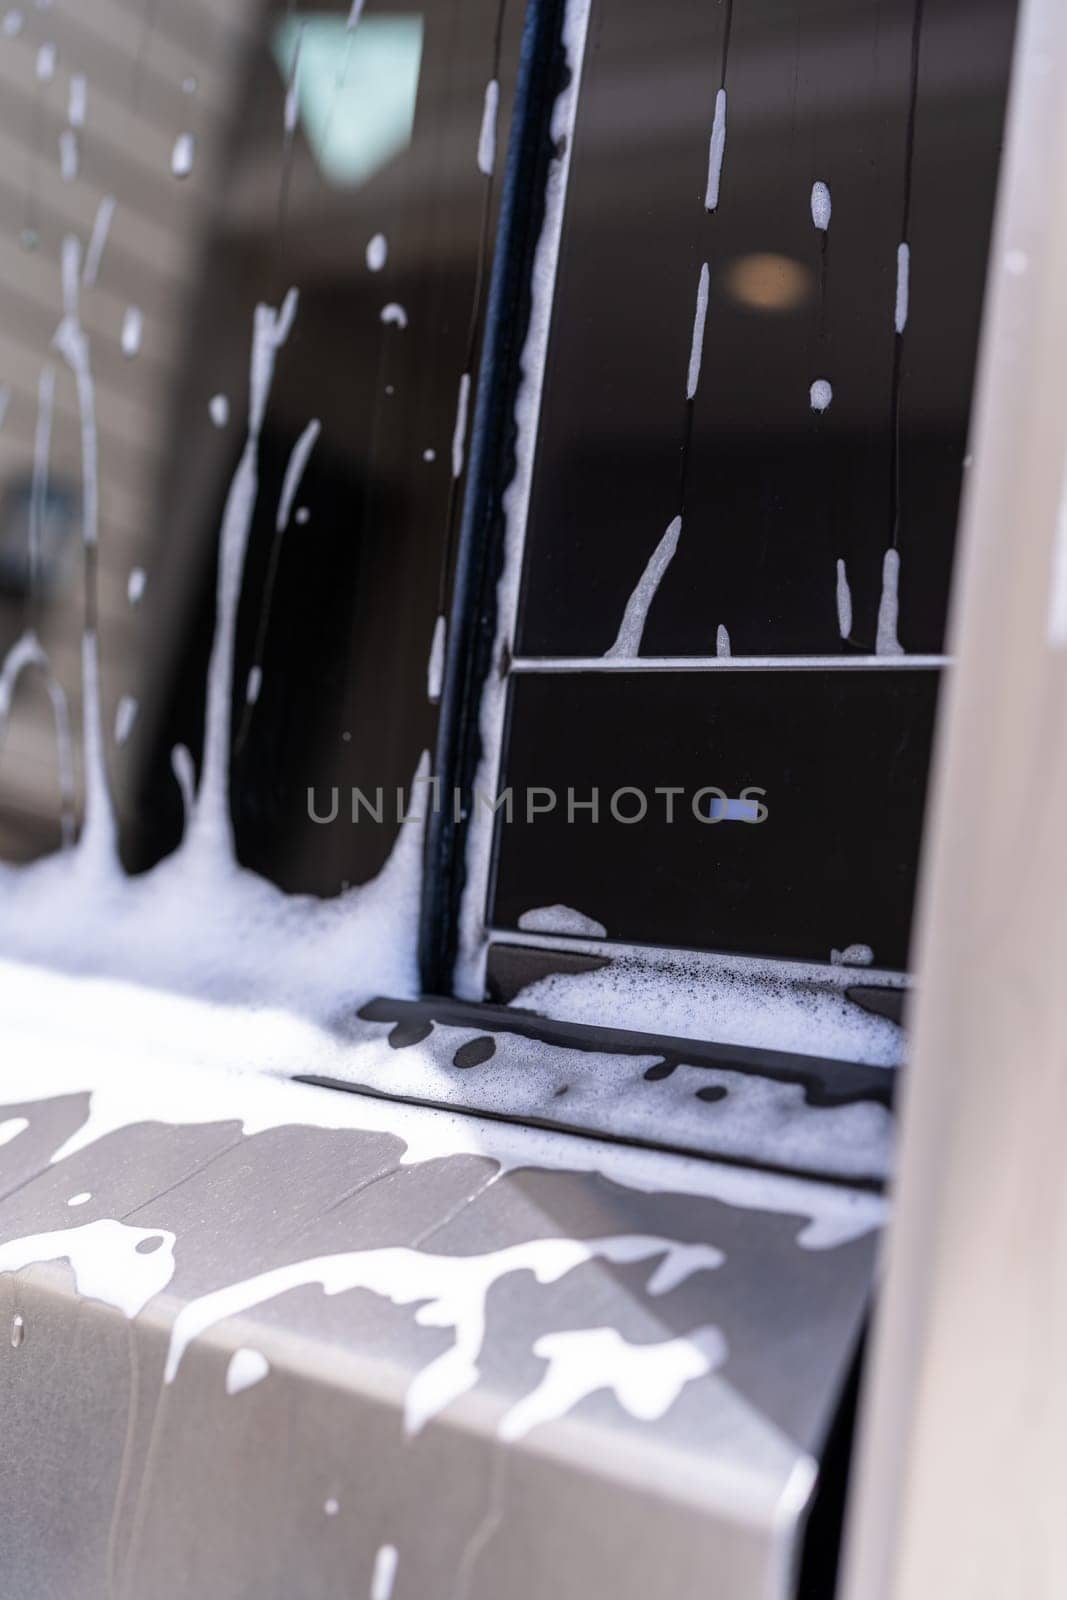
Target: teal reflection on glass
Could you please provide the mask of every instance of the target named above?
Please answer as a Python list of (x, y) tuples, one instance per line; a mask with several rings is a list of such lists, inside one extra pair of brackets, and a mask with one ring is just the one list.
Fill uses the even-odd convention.
[(284, 80), (294, 94), (300, 122), (324, 177), (334, 185), (360, 186), (409, 144), (412, 132), (423, 45), (422, 14), (364, 17), (357, 28), (349, 29), (344, 16), (314, 14), (287, 19), (275, 28), (273, 51)]

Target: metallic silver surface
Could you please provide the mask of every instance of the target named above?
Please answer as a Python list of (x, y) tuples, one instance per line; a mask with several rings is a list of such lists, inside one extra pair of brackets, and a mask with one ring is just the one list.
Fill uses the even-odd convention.
[[(22, 1341), (0, 1338), (0, 1589), (25, 1598), (186, 1597), (369, 1595), (379, 1548), (397, 1547), (396, 1600), (435, 1597), (786, 1597), (819, 1454), (863, 1316), (882, 1204), (873, 1196), (651, 1152), (632, 1152), (558, 1134), (538, 1133), (292, 1084), (191, 1073), (174, 1082), (146, 1059), (128, 1097), (129, 1122), (108, 1072), (72, 1094), (70, 1075), (41, 1073), (40, 1095), (0, 1109), (0, 1121), (27, 1121), (0, 1150), (0, 1252), (49, 1257), (0, 1274), (0, 1329), (21, 1317)], [(685, 1377), (660, 1415), (637, 1416), (595, 1367), (557, 1417), (535, 1422), (528, 1397), (545, 1393), (546, 1361), (539, 1337), (610, 1329), (630, 1346), (720, 1348), (706, 1375)], [(408, 1293), (425, 1268), (439, 1273), (517, 1246), (531, 1250), (492, 1269), (475, 1381), (412, 1432), (403, 1421), (412, 1386), (458, 1337), (447, 1315), (426, 1315), (433, 1293)], [(172, 1384), (163, 1377), (176, 1317), (216, 1292), (284, 1268), (294, 1285), (206, 1327), (180, 1354)], [(409, 1288), (324, 1290), (307, 1276), (361, 1263), (386, 1250)], [(174, 1238), (174, 1275), (131, 1319), (116, 1304), (153, 1262), (151, 1229)], [(110, 1217), (117, 1251), (89, 1293), (63, 1251), (86, 1273), (79, 1229)], [(237, 1348), (256, 1350), (270, 1365), (261, 1381), (227, 1394), (227, 1367)], [(168, 1095), (195, 1106), (195, 1127), (167, 1115)], [(610, 1261), (620, 1239), (639, 1254)], [(530, 1427), (514, 1436), (520, 1401)]]

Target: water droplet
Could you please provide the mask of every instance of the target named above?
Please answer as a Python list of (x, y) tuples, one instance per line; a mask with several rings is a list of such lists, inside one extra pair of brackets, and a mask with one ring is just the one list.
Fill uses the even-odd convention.
[(23, 1316), (17, 1312), (12, 1319), (10, 1339), (12, 1347), (18, 1349), (23, 1343), (25, 1336), (25, 1325)]

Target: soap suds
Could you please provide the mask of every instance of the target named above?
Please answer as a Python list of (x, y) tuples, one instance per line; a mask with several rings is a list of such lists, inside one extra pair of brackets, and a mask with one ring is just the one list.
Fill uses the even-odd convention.
[(726, 1258), (712, 1245), (678, 1243), (658, 1236), (620, 1235), (583, 1240), (562, 1237), (532, 1240), (480, 1255), (449, 1256), (397, 1246), (325, 1255), (279, 1267), (188, 1301), (179, 1311), (172, 1326), (163, 1382), (174, 1382), (189, 1343), (228, 1318), (241, 1315), (297, 1287), (318, 1284), (328, 1296), (361, 1287), (400, 1306), (418, 1305), (413, 1317), (418, 1326), (452, 1330), (453, 1344), (422, 1367), (410, 1381), (404, 1399), (404, 1425), (410, 1437), (477, 1385), (486, 1330), (486, 1303), (492, 1287), (513, 1272), (530, 1272), (540, 1285), (552, 1284), (584, 1264), (597, 1260), (623, 1265), (661, 1258), (647, 1285), (649, 1294), (664, 1293), (698, 1272), (717, 1269)]
[(725, 1339), (717, 1327), (704, 1326), (683, 1337), (651, 1344), (631, 1344), (613, 1327), (599, 1327), (546, 1334), (533, 1341), (533, 1354), (549, 1363), (538, 1387), (511, 1408), (498, 1423), (498, 1436), (509, 1442), (517, 1441), (539, 1425), (562, 1418), (588, 1396), (607, 1389), (612, 1391), (620, 1406), (636, 1419), (649, 1422), (661, 1419), (679, 1397), (686, 1383), (706, 1376), (724, 1364), (728, 1353)]
[(484, 99), (483, 113), (477, 150), (477, 165), (480, 172), (487, 177), (492, 176), (495, 168), (497, 139), (497, 123), (499, 107), (499, 82), (494, 78), (487, 83)]
[(379, 272), (385, 267), (388, 256), (388, 244), (385, 235), (381, 233), (376, 233), (371, 237), (366, 247), (365, 257), (368, 268), (373, 272)]
[(861, 943), (852, 943), (840, 950), (835, 948), (831, 952), (831, 963), (835, 965), (844, 965), (869, 966), (873, 964), (874, 958), (874, 952), (869, 945)]
[(900, 561), (896, 548), (888, 548), (883, 559), (882, 587), (877, 622), (876, 654), (880, 656), (887, 655), (900, 655), (904, 653), (898, 638), (898, 617), (899, 607), (898, 592)]
[(704, 208), (709, 212), (715, 211), (718, 207), (726, 140), (727, 94), (725, 88), (721, 86), (716, 95), (713, 122), (709, 145), (708, 173)]
[[(393, 1071), (403, 1056), (442, 1078), (429, 1047), (438, 1035), (399, 1054), (385, 1039), (364, 1045), (357, 1057), (344, 1037), (300, 1018), (282, 992), (256, 1008), (191, 1000), (164, 986), (72, 977), (0, 959), (0, 1008), (5, 1020), (5, 1060), (2, 1091), (13, 1110), (38, 1101), (86, 1095), (83, 1123), (54, 1147), (50, 1161), (59, 1163), (122, 1128), (149, 1121), (187, 1127), (236, 1122), (248, 1136), (288, 1125), (356, 1130), (395, 1138), (400, 1166), (458, 1155), (479, 1155), (505, 1172), (524, 1169), (598, 1173), (611, 1182), (634, 1191), (711, 1197), (727, 1205), (788, 1216), (802, 1249), (830, 1249), (882, 1226), (886, 1202), (866, 1191), (574, 1134), (563, 1138), (552, 1130), (291, 1082), (293, 1061), (313, 1062), (322, 1075), (341, 1079)], [(779, 1100), (767, 1133), (786, 1104), (799, 1113), (798, 1132), (817, 1140), (826, 1117), (830, 1140), (870, 1138), (879, 1106), (805, 1107), (800, 1085), (762, 1084), (757, 1078), (753, 1092), (796, 1091)], [(657, 1106), (630, 1092), (651, 1058), (626, 1057), (607, 1107), (609, 1116), (632, 1105), (639, 1116), (662, 1117)], [(578, 1063), (557, 1050), (532, 1058), (558, 1082), (569, 1065), (573, 1082)], [(517, 1068), (509, 1093), (523, 1093), (524, 1067)], [(692, 1067), (688, 1094), (708, 1080)], [(883, 1019), (861, 1014), (893, 1036), (900, 1032)], [(664, 1032), (679, 1032), (676, 1015), (664, 1014)], [(844, 983), (854, 981), (846, 969), (829, 969)], [(278, 963), (278, 990), (286, 985), (286, 968)], [(301, 952), (313, 968), (317, 951)], [(516, 999), (529, 1006), (530, 988)], [(840, 1122), (839, 1112), (863, 1113)], [(677, 1073), (655, 1088), (668, 1089)], [(594, 1104), (596, 1081), (587, 1085)], [(597, 1021), (610, 1013), (599, 1005)], [(291, 964), (294, 945), (284, 951)]]
[(220, 393), (215, 395), (210, 399), (208, 408), (210, 418), (215, 427), (220, 429), (225, 427), (228, 423), (230, 415), (230, 407), (228, 397)]
[(143, 336), (143, 314), (139, 307), (131, 305), (126, 308), (123, 319), (120, 338), (122, 353), (128, 359), (132, 359), (140, 352)]
[(120, 699), (116, 710), (115, 725), (115, 742), (120, 746), (124, 745), (128, 739), (135, 723), (138, 711), (138, 700), (125, 693)]
[(706, 261), (700, 271), (694, 315), (687, 380), (686, 395), (687, 400), (691, 400), (695, 397), (698, 387), (702, 360), (709, 290), (709, 267)]
[(812, 187), (810, 199), (811, 218), (816, 229), (825, 233), (829, 226), (832, 213), (832, 203), (830, 189), (824, 181), (816, 181)]
[(445, 616), (441, 613), (436, 620), (427, 667), (427, 697), (432, 704), (439, 703), (443, 687), (447, 633), (447, 624)]
[(188, 132), (182, 132), (177, 138), (173, 147), (171, 159), (171, 172), (178, 179), (186, 179), (192, 171), (195, 159), (196, 145), (195, 136)]
[(836, 565), (837, 576), (836, 587), (836, 600), (839, 635), (844, 640), (850, 639), (853, 621), (852, 599), (845, 560), (838, 557)]
[(718, 624), (716, 638), (716, 656), (720, 658), (731, 656), (731, 642), (729, 633), (724, 624)]
[[(617, 958), (609, 968), (578, 974), (554, 974), (532, 983), (515, 996), (514, 1004), (561, 1020), (602, 1025), (607, 1016), (614, 1026), (697, 1040), (711, 1038), (723, 1042), (880, 1065), (897, 1065), (903, 1053), (903, 1032), (886, 1018), (872, 1016), (847, 1000), (832, 969), (793, 963), (785, 974), (777, 964), (746, 957), (702, 956), (671, 952), (658, 961)], [(590, 943), (589, 954), (604, 954)]]
[(452, 468), (453, 478), (458, 480), (463, 473), (471, 383), (471, 375), (466, 372), (461, 376), (458, 393), (452, 444)]
[[(259, 444), (276, 361), (296, 315), (296, 294), (291, 292), (279, 309), (261, 305), (256, 309), (250, 363), (250, 411), (246, 442), (228, 495), (219, 542), (216, 627), (209, 668), (203, 761), (194, 800), (191, 764), (175, 764), (188, 820), (180, 848), (147, 873), (127, 879), (119, 864), (101, 731), (95, 633), (85, 631), (83, 665), (87, 807), (85, 825), (76, 851), (17, 866), (0, 865), (0, 950), (74, 971), (112, 972), (151, 985), (245, 1006), (257, 992), (320, 1022), (379, 993), (412, 994), (416, 987), (423, 816), (412, 806), (385, 866), (374, 881), (329, 900), (290, 895), (236, 864), (228, 799), (234, 639), (247, 540), (257, 496)], [(78, 246), (68, 238), (63, 257), (66, 312), (55, 341), (76, 376), (83, 448), (84, 541), (95, 549), (97, 518), (95, 411), (88, 343), (78, 316)], [(27, 635), (0, 671), (0, 735), (18, 674), (32, 664), (51, 676), (37, 641)], [(64, 790), (70, 785), (62, 692), (53, 689)], [(315, 432), (308, 427), (294, 465), (301, 469)], [(425, 756), (414, 779), (417, 794), (429, 776)], [(128, 732), (129, 707), (121, 711), (116, 733)]]
[[(561, 40), (568, 70), (552, 108), (549, 130), (551, 156), (545, 183), (543, 220), (535, 248), (531, 277), (529, 319), (520, 361), (520, 380), (514, 401), (515, 471), (503, 497), (504, 547), (502, 567), (497, 586), (496, 626), (491, 665), (484, 680), (478, 721), (483, 751), (474, 787), (488, 794), (496, 780), (508, 697), (506, 662), (510, 659), (522, 564), (561, 237), (589, 21), (590, 0), (566, 0)], [(460, 908), (459, 949), (453, 976), (457, 994), (468, 998), (484, 994), (484, 972), (487, 943), (484, 914), (487, 897), (492, 818), (475, 810), (468, 828), (465, 885)]]
[(167, 1286), (173, 1276), (175, 1235), (166, 1229), (138, 1228), (115, 1219), (99, 1219), (84, 1225), (12, 1239), (0, 1244), (0, 1273), (18, 1272), (33, 1264), (66, 1260), (74, 1271), (76, 1292), (83, 1297), (112, 1305), (130, 1319), (136, 1317), (150, 1300)]
[(87, 78), (82, 74), (72, 74), (69, 82), (67, 115), (70, 126), (75, 129), (83, 129), (86, 123), (87, 109)]
[(380, 1547), (376, 1554), (369, 1596), (369, 1600), (391, 1600), (395, 1581), (398, 1562), (398, 1552), (395, 1545), (385, 1544)]
[(234, 1352), (227, 1366), (225, 1378), (225, 1388), (227, 1396), (232, 1396), (249, 1388), (264, 1380), (270, 1372), (270, 1363), (260, 1351), (249, 1347), (241, 1347)]
[(675, 554), (682, 527), (682, 516), (676, 516), (668, 526), (646, 566), (628, 602), (616, 639), (605, 653), (608, 658), (636, 658), (639, 654), (648, 613), (663, 577)]
[(898, 335), (903, 334), (908, 319), (910, 270), (910, 246), (905, 242), (901, 242), (898, 247), (894, 322), (895, 330)]
[(554, 933), (599, 938), (607, 938), (607, 931), (604, 925), (576, 910), (561, 904), (531, 909), (521, 914), (518, 920), (519, 930), (549, 934)]
[(275, 522), (276, 532), (283, 533), (288, 527), (295, 499), (299, 490), (311, 456), (321, 432), (321, 421), (313, 418), (306, 426), (292, 448), (287, 464)]
[(392, 325), (405, 330), (408, 326), (408, 317), (405, 308), (397, 302), (390, 302), (383, 306), (380, 315), (380, 321), (386, 325)]
[(95, 216), (88, 247), (86, 252), (83, 273), (83, 282), (86, 287), (92, 287), (97, 281), (104, 251), (116, 209), (116, 202), (112, 196), (104, 196), (99, 203)]
[(816, 412), (823, 412), (830, 406), (833, 396), (832, 384), (827, 380), (820, 378), (811, 383), (809, 394), (811, 409)]
[(135, 566), (129, 573), (127, 583), (127, 596), (130, 606), (137, 606), (143, 597), (147, 582), (147, 575), (143, 567)]

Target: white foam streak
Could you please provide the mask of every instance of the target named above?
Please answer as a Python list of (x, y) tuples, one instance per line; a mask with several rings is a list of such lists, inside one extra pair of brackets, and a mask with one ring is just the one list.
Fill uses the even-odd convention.
[(701, 268), (696, 299), (687, 379), (686, 396), (687, 400), (692, 400), (696, 395), (701, 369), (709, 291), (709, 267), (706, 261)]
[(87, 115), (87, 78), (82, 74), (72, 74), (69, 84), (68, 99), (68, 122), (73, 129), (81, 129), (85, 127)]
[(196, 149), (195, 135), (190, 132), (182, 132), (177, 137), (172, 150), (171, 167), (172, 174), (179, 179), (186, 179), (191, 173), (194, 165)]
[(596, 1260), (625, 1265), (663, 1256), (669, 1265), (677, 1251), (682, 1261), (670, 1280), (674, 1285), (696, 1272), (718, 1268), (725, 1258), (715, 1246), (682, 1244), (658, 1236), (620, 1235), (594, 1239), (545, 1238), (525, 1242), (481, 1255), (447, 1256), (405, 1247), (387, 1247), (320, 1256), (274, 1269), (191, 1300), (182, 1306), (172, 1326), (163, 1382), (173, 1383), (189, 1343), (228, 1318), (241, 1315), (297, 1287), (318, 1284), (328, 1296), (361, 1287), (400, 1306), (419, 1304), (414, 1319), (419, 1326), (453, 1330), (452, 1345), (423, 1367), (409, 1383), (404, 1402), (405, 1431), (413, 1436), (479, 1382), (479, 1363), (486, 1332), (486, 1301), (496, 1282), (514, 1272), (531, 1272), (540, 1285), (555, 1283), (576, 1268)]
[(832, 213), (832, 203), (830, 189), (824, 181), (816, 181), (812, 187), (810, 201), (812, 222), (816, 229), (825, 233), (829, 226)]
[(452, 443), (452, 466), (453, 478), (458, 480), (462, 475), (464, 466), (471, 381), (471, 374), (465, 371), (460, 380)]
[(910, 248), (907, 242), (902, 242), (898, 245), (894, 321), (895, 330), (898, 335), (903, 334), (907, 323), (909, 307), (910, 261)]
[(483, 113), (477, 151), (477, 163), (479, 171), (487, 177), (492, 176), (495, 168), (497, 141), (497, 123), (499, 108), (499, 81), (494, 78), (487, 83), (485, 91)]
[(313, 418), (305, 427), (292, 449), (286, 466), (276, 519), (276, 532), (284, 532), (289, 524), (295, 499), (298, 492), (312, 452), (321, 433), (321, 421)]
[(729, 633), (724, 624), (718, 624), (716, 639), (716, 654), (717, 658), (723, 657), (727, 658), (731, 656), (731, 642)]
[(650, 1344), (631, 1344), (612, 1326), (550, 1333), (535, 1340), (532, 1353), (549, 1363), (538, 1387), (508, 1410), (498, 1425), (498, 1436), (509, 1442), (517, 1441), (539, 1425), (562, 1418), (589, 1395), (610, 1389), (621, 1407), (638, 1420), (651, 1422), (662, 1418), (676, 1401), (687, 1383), (710, 1374), (724, 1363), (728, 1353), (725, 1339), (717, 1327), (705, 1326), (684, 1337)]
[(718, 207), (726, 142), (727, 120), (727, 92), (722, 86), (716, 95), (713, 123), (709, 146), (708, 174), (704, 208), (709, 212), (715, 211)]
[(250, 364), (249, 420), (243, 452), (228, 493), (220, 532), (216, 594), (216, 628), (209, 665), (203, 759), (196, 807), (185, 839), (185, 847), (212, 856), (225, 868), (233, 861), (233, 833), (229, 805), (229, 774), (235, 635), (246, 549), (258, 493), (260, 439), (277, 358), (290, 333), (298, 304), (297, 292), (291, 289), (279, 309), (260, 303), (255, 309)]
[(847, 574), (846, 564), (844, 558), (838, 558), (836, 565), (836, 600), (839, 634), (844, 641), (850, 638), (853, 624), (853, 612), (851, 591)]
[(891, 548), (886, 551), (883, 562), (882, 587), (877, 622), (876, 655), (899, 655), (904, 653), (898, 638), (898, 620), (899, 602), (898, 595), (900, 559), (897, 549)]
[(102, 198), (97, 208), (84, 263), (83, 282), (87, 288), (95, 285), (116, 208), (116, 202), (113, 196), (107, 195)]
[(179, 787), (183, 805), (183, 815), (187, 825), (192, 815), (195, 803), (195, 768), (191, 754), (186, 745), (178, 744), (171, 750), (171, 768)]
[[(88, 615), (95, 617), (95, 552), (98, 541), (99, 507), (99, 460), (95, 402), (95, 384), (92, 372), (89, 341), (80, 321), (81, 250), (76, 236), (65, 236), (62, 251), (64, 314), (53, 342), (74, 375), (78, 403), (82, 464), (82, 523)], [(102, 724), (97, 637), (94, 626), (86, 625), (82, 639), (83, 754), (85, 774), (85, 816), (80, 843), (82, 857), (104, 871), (115, 858), (116, 832), (107, 774)]]
[(604, 655), (609, 658), (634, 658), (638, 656), (649, 610), (661, 581), (675, 554), (682, 526), (682, 517), (676, 516), (667, 527), (629, 599), (616, 640)]
[(388, 1543), (380, 1547), (376, 1554), (371, 1584), (369, 1600), (391, 1600), (395, 1581), (398, 1562), (398, 1552), (396, 1546)]
[(124, 745), (128, 740), (135, 724), (139, 708), (137, 699), (127, 694), (121, 697), (116, 710), (115, 725), (115, 742), (120, 746)]
[(429, 701), (435, 704), (440, 701), (443, 685), (447, 636), (447, 621), (442, 613), (436, 620), (427, 667), (427, 696)]
[(225, 1391), (228, 1396), (232, 1396), (252, 1387), (265, 1379), (270, 1371), (270, 1364), (266, 1357), (259, 1351), (249, 1347), (240, 1347), (233, 1354), (227, 1366), (225, 1378)]
[(166, 1229), (137, 1228), (116, 1219), (99, 1219), (84, 1225), (21, 1237), (0, 1244), (0, 1273), (18, 1272), (33, 1264), (67, 1260), (73, 1270), (77, 1294), (113, 1306), (129, 1319), (136, 1317), (150, 1300), (167, 1286), (173, 1276), (175, 1235)]
[(126, 307), (121, 330), (120, 342), (123, 355), (128, 359), (133, 359), (140, 352), (143, 338), (143, 314), (139, 307), (133, 305)]

